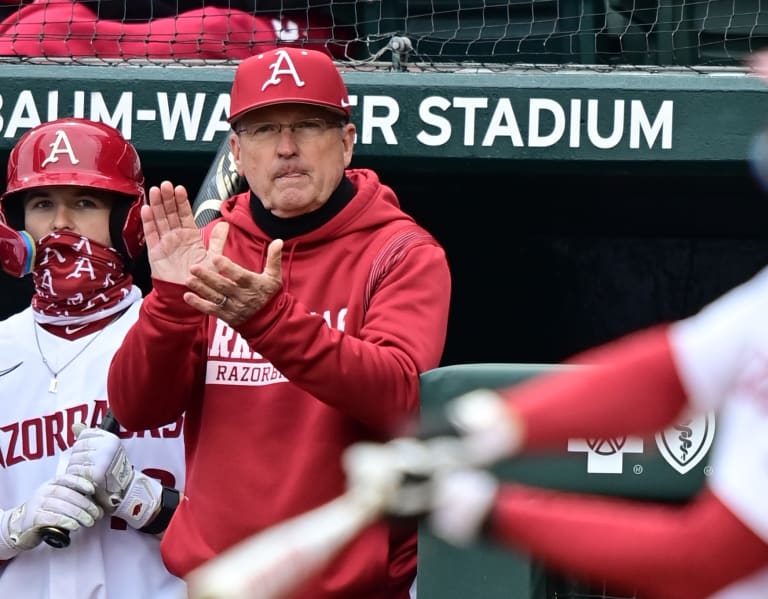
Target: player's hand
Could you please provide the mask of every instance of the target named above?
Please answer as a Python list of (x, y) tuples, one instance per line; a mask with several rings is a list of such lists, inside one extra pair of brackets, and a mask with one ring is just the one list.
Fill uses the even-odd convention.
[(427, 519), (431, 531), (437, 536), (450, 543), (461, 546), (469, 544), (479, 537), (487, 520), (496, 497), (499, 485), (495, 477), (485, 470), (465, 470), (443, 471), (433, 480), (431, 510)]
[(418, 439), (402, 438), (383, 444), (361, 442), (352, 445), (344, 451), (342, 461), (347, 477), (347, 490), (357, 496), (360, 500), (376, 504), (382, 512), (392, 516), (406, 517), (423, 515), (431, 509), (432, 496), (431, 492), (432, 476), (435, 471), (434, 457), (429, 447)]
[(523, 429), (515, 414), (496, 391), (488, 389), (478, 389), (459, 396), (449, 401), (437, 412), (422, 414), (422, 423), (419, 437), (426, 439), (455, 438), (461, 442), (461, 449), (457, 449), (457, 455), (467, 467), (489, 465), (499, 460), (513, 456), (522, 444)]
[(78, 438), (70, 450), (70, 457), (66, 472), (86, 479), (92, 482), (95, 488), (94, 495), (96, 502), (110, 514), (122, 518), (133, 528), (140, 529), (152, 520), (161, 504), (162, 486), (160, 482), (135, 470), (120, 440), (116, 435), (99, 428), (85, 428), (79, 423), (72, 428)]
[(347, 474), (348, 490), (363, 500), (378, 502), (379, 509), (388, 516), (403, 517), (426, 517), (435, 534), (452, 544), (464, 545), (474, 540), (480, 533), (494, 500), (498, 486), (494, 477), (486, 471), (466, 468), (463, 455), (465, 448), (460, 440), (441, 437), (427, 442), (411, 438), (396, 439), (384, 444), (358, 443), (348, 447), (343, 456), (343, 464)]
[(352, 445), (345, 450), (342, 460), (347, 477), (348, 490), (362, 497), (369, 497), (371, 501), (378, 501), (381, 509), (387, 515), (400, 517), (423, 516), (434, 508), (434, 486), (437, 479), (446, 473), (465, 467), (467, 463), (466, 449), (460, 439), (448, 437), (438, 437), (426, 441), (404, 436), (382, 444), (361, 442)]
[(27, 501), (14, 509), (0, 512), (0, 559), (9, 559), (13, 552), (32, 549), (42, 541), (42, 529), (46, 527), (55, 527), (73, 531), (81, 527), (92, 527), (103, 515), (102, 509), (96, 504), (91, 496), (96, 491), (93, 483), (85, 478), (69, 473), (57, 477), (41, 485)]

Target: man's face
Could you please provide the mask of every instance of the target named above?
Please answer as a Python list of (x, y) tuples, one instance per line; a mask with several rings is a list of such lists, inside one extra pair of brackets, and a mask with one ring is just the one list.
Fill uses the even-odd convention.
[(355, 126), (351, 124), (341, 125), (342, 117), (322, 107), (298, 104), (283, 104), (258, 109), (245, 114), (235, 125), (230, 141), (233, 154), (239, 173), (245, 176), (250, 188), (261, 200), (265, 208), (279, 218), (288, 218), (311, 212), (324, 205), (341, 180), (344, 170), (350, 164), (355, 136)]
[(26, 193), (23, 200), (25, 228), (36, 241), (53, 231), (68, 231), (79, 234), (107, 246), (112, 246), (109, 230), (109, 217), (113, 201), (113, 193), (77, 186), (49, 186), (31, 190)]

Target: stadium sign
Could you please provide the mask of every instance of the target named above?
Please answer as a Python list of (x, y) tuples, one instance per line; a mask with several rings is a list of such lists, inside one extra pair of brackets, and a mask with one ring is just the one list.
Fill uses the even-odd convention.
[[(357, 156), (412, 158), (577, 161), (743, 161), (747, 157), (750, 140), (762, 125), (766, 87), (757, 79), (743, 75), (731, 78), (687, 74), (503, 73), (491, 74), (379, 73), (345, 72), (357, 130)], [(19, 136), (40, 122), (74, 114), (117, 126), (143, 152), (154, 152), (211, 155), (230, 130), (227, 121), (232, 70), (197, 67), (7, 66), (0, 70), (0, 151), (8, 151)], [(740, 91), (725, 102), (722, 92)]]
[[(547, 148), (562, 143), (573, 149), (588, 146), (603, 150), (611, 149), (623, 143), (632, 149), (648, 148), (672, 149), (673, 100), (664, 100), (653, 115), (640, 99), (623, 100), (569, 99), (566, 104), (550, 98), (530, 98), (523, 107), (516, 110), (509, 98), (429, 96), (420, 101), (417, 110), (421, 127), (413, 136), (397, 132), (402, 111), (398, 99), (392, 96), (352, 96), (351, 105), (362, 105), (358, 143), (371, 146), (377, 137), (387, 146), (415, 142), (426, 147), (440, 147), (448, 145)], [(124, 90), (110, 103), (102, 91), (73, 89), (67, 101), (66, 115), (61, 112), (61, 91), (23, 89), (13, 98), (0, 93), (0, 128), (5, 138), (13, 139), (41, 122), (64, 116), (84, 117), (108, 123), (120, 129), (129, 140), (133, 137), (134, 123), (154, 123), (164, 141), (193, 142), (213, 142), (219, 132), (228, 132), (229, 93), (214, 94), (158, 91), (153, 96)], [(606, 135), (600, 132), (600, 119), (607, 110), (611, 123)]]

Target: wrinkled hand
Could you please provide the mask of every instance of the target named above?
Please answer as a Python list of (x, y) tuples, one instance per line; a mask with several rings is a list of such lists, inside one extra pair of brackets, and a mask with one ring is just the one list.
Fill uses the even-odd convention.
[(96, 491), (91, 481), (73, 474), (65, 474), (43, 483), (25, 503), (11, 510), (0, 513), (0, 555), (2, 560), (13, 556), (7, 554), (7, 549), (18, 551), (32, 549), (42, 541), (42, 529), (46, 527), (55, 527), (73, 531), (81, 527), (92, 527), (103, 515), (103, 511), (90, 496)]
[(77, 424), (72, 427), (77, 439), (71, 449), (69, 461), (66, 472), (86, 479), (92, 482), (95, 488), (94, 497), (97, 503), (109, 513), (123, 519), (134, 528), (139, 529), (145, 526), (154, 516), (160, 505), (162, 490), (160, 482), (135, 470), (119, 438), (115, 435), (99, 428), (86, 428), (81, 424)]
[(165, 281), (183, 284), (189, 276), (190, 267), (207, 259), (207, 252), (202, 241), (200, 231), (196, 225), (186, 189), (182, 186), (174, 186), (170, 181), (164, 181), (158, 186), (154, 186), (149, 189), (149, 203), (141, 207), (141, 216), (146, 239), (152, 276)]
[(279, 239), (274, 240), (268, 245), (266, 262), (263, 272), (257, 273), (242, 267), (223, 255), (228, 225), (220, 221), (212, 228), (208, 251), (210, 260), (191, 265), (189, 278), (185, 282), (190, 291), (184, 295), (185, 301), (190, 305), (207, 314), (214, 315), (234, 327), (246, 321), (265, 305), (282, 287), (281, 261), (283, 241)]

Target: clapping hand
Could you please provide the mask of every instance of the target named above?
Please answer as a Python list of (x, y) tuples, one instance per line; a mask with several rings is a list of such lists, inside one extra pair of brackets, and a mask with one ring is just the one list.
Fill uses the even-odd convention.
[(141, 215), (147, 246), (152, 276), (160, 280), (182, 284), (187, 280), (191, 266), (204, 261), (207, 257), (207, 251), (203, 243), (200, 231), (195, 223), (187, 192), (184, 186), (179, 185), (175, 186), (169, 181), (164, 181), (158, 186), (154, 186), (149, 189), (149, 203), (141, 207)]

